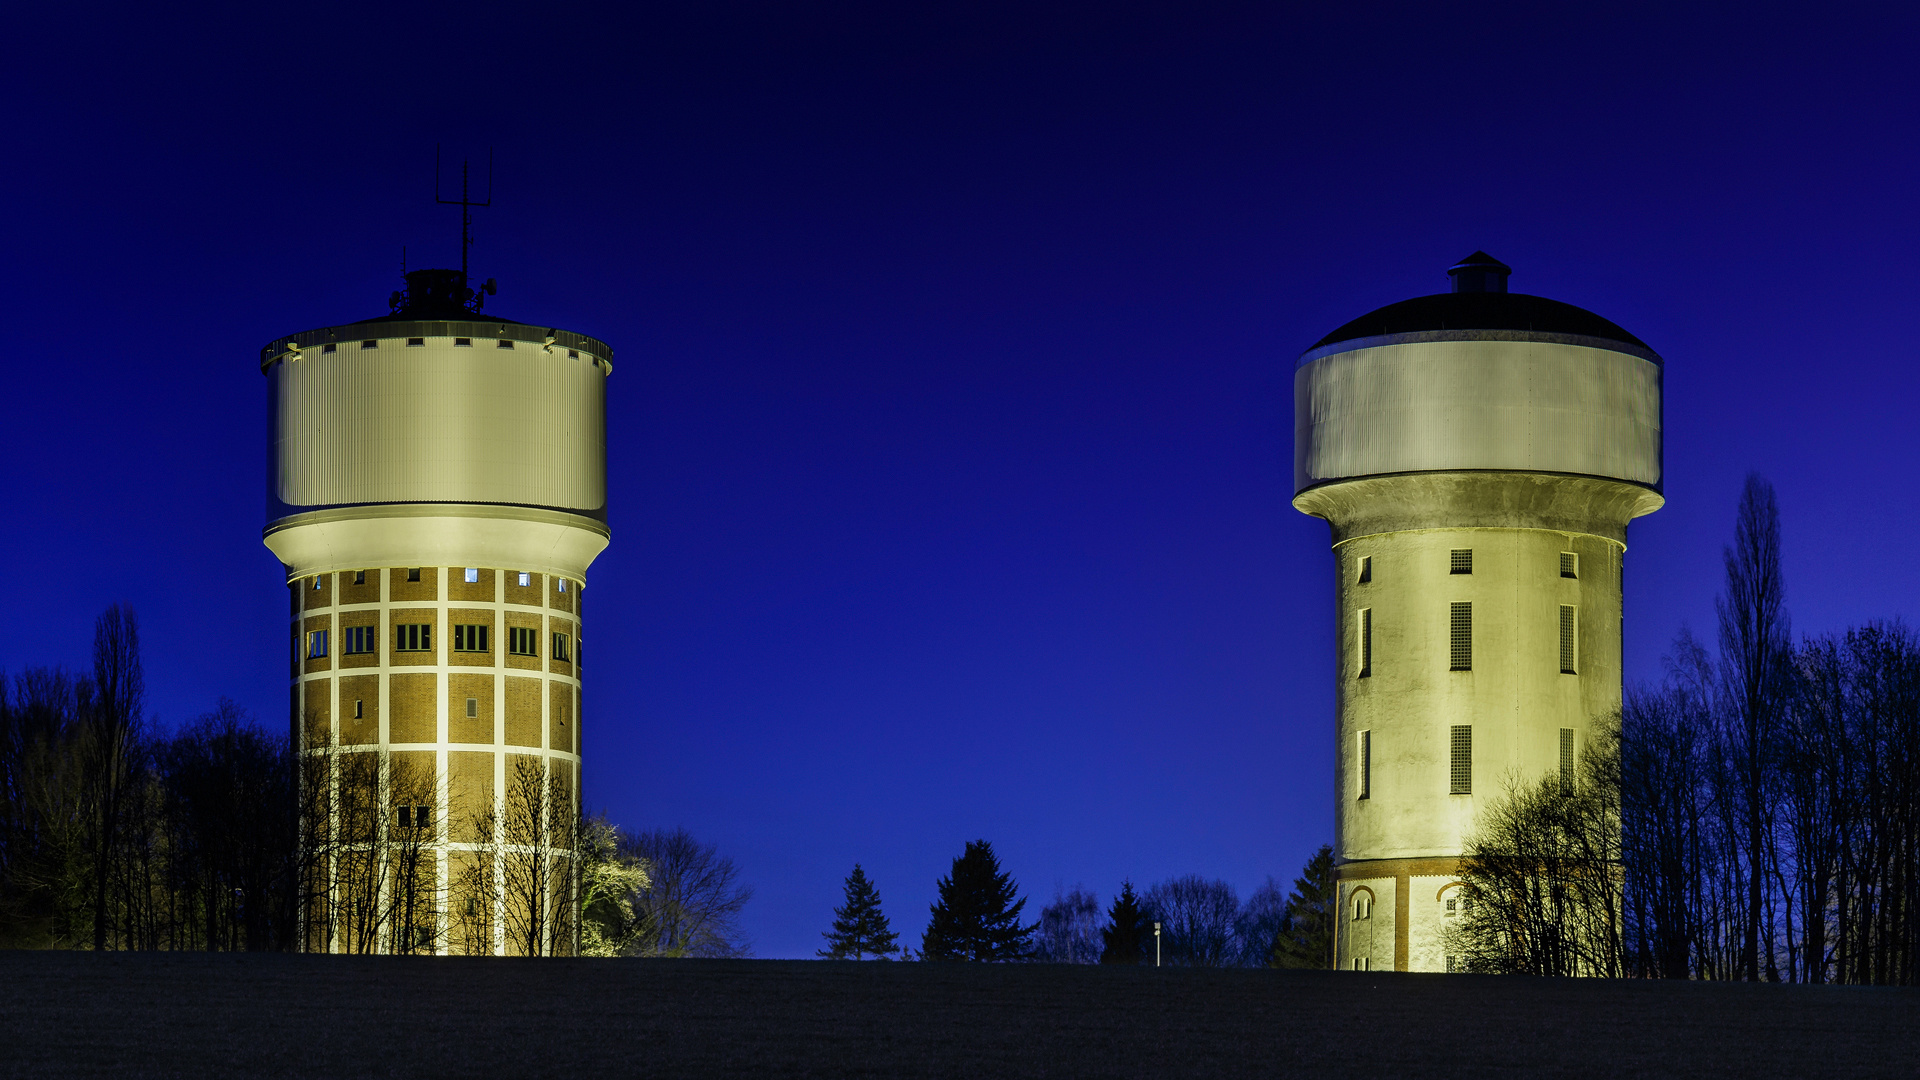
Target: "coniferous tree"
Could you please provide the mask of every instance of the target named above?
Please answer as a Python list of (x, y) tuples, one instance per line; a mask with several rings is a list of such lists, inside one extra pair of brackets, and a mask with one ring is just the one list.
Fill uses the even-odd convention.
[(830, 931), (823, 934), (829, 947), (817, 952), (818, 956), (828, 959), (864, 959), (868, 956), (885, 959), (897, 950), (897, 934), (891, 931), (888, 921), (882, 912), (879, 894), (858, 863), (845, 881), (845, 903), (834, 910), (835, 918)]
[(1145, 958), (1145, 944), (1148, 933), (1146, 914), (1141, 907), (1130, 881), (1126, 881), (1109, 909), (1107, 926), (1101, 932), (1104, 948), (1099, 962), (1103, 964), (1141, 964)]
[(1335, 867), (1330, 845), (1323, 845), (1307, 863), (1287, 900), (1283, 925), (1271, 948), (1268, 965), (1277, 968), (1330, 968), (1333, 963), (1333, 936), (1337, 889), (1334, 873)]
[(960, 960), (986, 962), (1023, 960), (1030, 954), (1032, 927), (1020, 925), (1019, 917), (1026, 899), (1016, 899), (1017, 885), (1001, 869), (988, 841), (967, 842), (964, 853), (953, 861), (951, 874), (937, 882), (939, 900), (931, 908), (931, 921), (923, 936), (922, 954), (926, 960)]

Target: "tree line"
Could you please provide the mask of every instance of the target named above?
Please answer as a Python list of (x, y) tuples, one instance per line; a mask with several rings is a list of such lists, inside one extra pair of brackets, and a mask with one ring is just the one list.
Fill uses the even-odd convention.
[(1685, 631), (1676, 638), (1661, 683), (1628, 691), (1620, 715), (1600, 724), (1576, 778), (1563, 788), (1557, 778), (1518, 788), (1482, 816), (1463, 877), (1473, 901), (1453, 948), (1472, 966), (1494, 971), (1795, 982), (1913, 985), (1920, 973), (1920, 639), (1898, 620), (1794, 640), (1786, 608), (1777, 499), (1769, 482), (1753, 474), (1742, 487), (1732, 544), (1725, 548), (1714, 652)]
[(1103, 914), (1097, 897), (1079, 885), (1055, 897), (1031, 924), (1021, 922), (1027, 901), (986, 840), (969, 842), (938, 883), (918, 950), (902, 945), (882, 910), (879, 892), (858, 863), (845, 880), (845, 902), (836, 909), (821, 958), (1096, 964), (1163, 964), (1168, 966), (1322, 968), (1331, 966), (1336, 891), (1331, 847), (1319, 848), (1288, 891), (1270, 877), (1244, 904), (1230, 884), (1193, 874), (1159, 882), (1140, 894), (1126, 881)]
[[(503, 796), (468, 821), (438, 822), (439, 780), (394, 754), (326, 748), (299, 754), (287, 734), (270, 731), (228, 699), (174, 731), (163, 730), (148, 717), (137, 617), (129, 607), (114, 604), (96, 619), (90, 671), (33, 666), (0, 681), (0, 948), (335, 951), (396, 953), (509, 951), (529, 955), (735, 956), (749, 951), (738, 917), (751, 895), (733, 862), (683, 829), (626, 831), (600, 818), (583, 818), (535, 760), (523, 759), (510, 768)], [(438, 859), (448, 839), (471, 847), (448, 855), (444, 874)]]

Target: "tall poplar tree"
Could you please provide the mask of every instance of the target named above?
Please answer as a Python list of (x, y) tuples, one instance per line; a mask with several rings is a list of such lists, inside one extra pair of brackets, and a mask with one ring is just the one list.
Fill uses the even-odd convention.
[(929, 960), (956, 960), (988, 962), (1024, 960), (1031, 952), (1032, 926), (1022, 926), (1019, 917), (1026, 899), (1016, 899), (1017, 886), (1000, 867), (988, 841), (968, 842), (962, 855), (953, 861), (951, 874), (937, 882), (939, 900), (931, 908), (931, 921), (923, 936), (922, 954)]
[(845, 903), (834, 910), (835, 918), (831, 930), (823, 934), (829, 947), (818, 951), (818, 957), (829, 959), (887, 958), (897, 950), (897, 938), (881, 910), (879, 894), (858, 863), (845, 881)]

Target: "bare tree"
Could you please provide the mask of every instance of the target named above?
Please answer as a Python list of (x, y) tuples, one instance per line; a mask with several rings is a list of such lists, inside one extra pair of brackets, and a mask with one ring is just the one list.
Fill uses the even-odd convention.
[(749, 955), (750, 945), (739, 924), (739, 914), (754, 893), (751, 888), (738, 882), (739, 872), (732, 860), (719, 855), (716, 848), (695, 839), (686, 829), (644, 831), (624, 838), (623, 851), (646, 862), (651, 879), (648, 888), (639, 893), (634, 904), (642, 927), (635, 948), (636, 955), (668, 957), (739, 957)]
[(1570, 791), (1556, 775), (1532, 783), (1520, 782), (1483, 809), (1470, 836), (1459, 873), (1464, 903), (1443, 934), (1444, 947), (1457, 965), (1473, 971), (1572, 976), (1617, 976), (1623, 973), (1619, 793), (1618, 718), (1600, 718), (1590, 726), (1589, 744)]
[[(466, 905), (470, 912), (482, 906), (499, 917), (508, 951), (527, 956), (565, 955), (577, 951), (577, 889), (574, 854), (577, 813), (571, 795), (550, 772), (546, 758), (526, 755), (512, 758), (499, 806), (488, 804), (476, 814), (472, 832), (482, 839), (464, 874), (460, 890), (465, 899), (486, 898), (480, 905)], [(466, 916), (477, 928), (478, 914)]]
[(1242, 950), (1237, 931), (1240, 906), (1236, 892), (1229, 883), (1188, 875), (1155, 884), (1142, 899), (1150, 920), (1162, 922), (1162, 942), (1164, 962), (1174, 966), (1207, 967), (1236, 966), (1241, 960)]
[(134, 748), (144, 705), (145, 691), (140, 656), (137, 619), (130, 607), (117, 603), (96, 619), (94, 646), (94, 698), (86, 747), (94, 830), (91, 840), (94, 868), (93, 895), (93, 948), (101, 951), (107, 947), (110, 871), (130, 770), (129, 754)]
[(1077, 884), (1070, 892), (1062, 893), (1057, 890), (1054, 900), (1042, 908), (1034, 936), (1034, 961), (1046, 963), (1098, 964), (1104, 947), (1101, 936), (1102, 913), (1096, 897)]
[(1745, 897), (1738, 965), (1746, 979), (1759, 980), (1763, 967), (1775, 978), (1770, 951), (1763, 959), (1763, 904), (1769, 893), (1766, 879), (1774, 867), (1774, 794), (1770, 789), (1771, 764), (1768, 753), (1776, 743), (1790, 685), (1791, 655), (1788, 620), (1785, 612), (1778, 513), (1773, 486), (1758, 474), (1748, 474), (1740, 499), (1733, 545), (1724, 550), (1726, 588), (1717, 601), (1724, 709), (1720, 736), (1724, 763), (1731, 780), (1722, 790), (1730, 805), (1724, 821), (1736, 831), (1738, 859), (1729, 864)]

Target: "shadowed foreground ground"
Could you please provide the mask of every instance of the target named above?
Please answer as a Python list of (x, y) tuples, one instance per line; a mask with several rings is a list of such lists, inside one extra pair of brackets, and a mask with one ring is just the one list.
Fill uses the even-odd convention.
[(579, 1075), (937, 1076), (1649, 1076), (1912, 1076), (1920, 1071), (1920, 990), (1558, 980), (1430, 975), (765, 961), (512, 960), (241, 955), (0, 952), (0, 1075), (456, 1077)]

